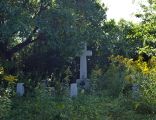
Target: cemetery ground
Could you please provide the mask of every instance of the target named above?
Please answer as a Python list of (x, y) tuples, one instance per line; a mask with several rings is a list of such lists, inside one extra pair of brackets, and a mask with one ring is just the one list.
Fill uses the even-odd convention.
[[(68, 80), (63, 82), (58, 79), (51, 78), (52, 81), (44, 82), (40, 80), (35, 87), (31, 84), (28, 84), (28, 86), (22, 87), (23, 83), (17, 84), (16, 86), (16, 82), (12, 82), (4, 92), (2, 97), (0, 97), (0, 119), (3, 120), (156, 120), (156, 101), (155, 103), (156, 88), (155, 84), (156, 72), (154, 72), (156, 67), (150, 67), (147, 72), (147, 64), (139, 60), (135, 61), (130, 61), (132, 60), (120, 56), (110, 58), (116, 63), (112, 62), (109, 67), (107, 71), (102, 72), (100, 68), (94, 69), (89, 77), (89, 88), (82, 84), (78, 84), (76, 89), (73, 87), (71, 90)], [(151, 64), (153, 65), (156, 63), (155, 58), (151, 58)], [(137, 80), (134, 84), (132, 81), (133, 79)], [(15, 78), (9, 76), (10, 80)], [(17, 92), (15, 88), (15, 87), (18, 87)], [(75, 95), (75, 90), (78, 90), (76, 94)], [(74, 95), (70, 93), (74, 91)], [(128, 72), (126, 65), (128, 65)]]
[[(115, 69), (113, 65), (103, 76), (99, 76), (99, 71), (95, 70), (92, 74), (90, 81), (91, 81), (89, 91), (78, 87), (78, 95), (74, 97), (70, 97), (69, 86), (65, 85), (58, 87), (54, 90), (51, 89), (51, 87), (46, 87), (41, 83), (33, 89), (29, 91), (23, 96), (13, 95), (15, 96), (10, 98), (6, 97), (1, 98), (0, 111), (0, 116), (1, 120), (156, 120), (156, 108), (154, 103), (155, 99), (153, 99), (154, 95), (149, 93), (147, 97), (150, 97), (150, 101), (140, 95), (142, 91), (134, 97), (135, 91), (132, 91), (128, 85), (129, 84), (125, 84), (125, 73), (122, 72), (121, 68), (116, 68)], [(130, 77), (126, 76), (126, 79)]]
[[(124, 99), (124, 97), (111, 97), (103, 92), (97, 94), (99, 94), (100, 95), (87, 94), (89, 95), (81, 93), (78, 97), (74, 98), (66, 97), (68, 96), (57, 97), (53, 97), (46, 94), (41, 90), (39, 90), (37, 94), (35, 96), (31, 97), (19, 97), (13, 98), (11, 111), (10, 109), (7, 114), (3, 119), (4, 114), (1, 114), (1, 119), (4, 120), (154, 120), (156, 119), (156, 115), (152, 113), (147, 113), (148, 108), (145, 105), (144, 108), (136, 109), (137, 104), (134, 105), (132, 101)], [(0, 111), (4, 112), (3, 110)]]

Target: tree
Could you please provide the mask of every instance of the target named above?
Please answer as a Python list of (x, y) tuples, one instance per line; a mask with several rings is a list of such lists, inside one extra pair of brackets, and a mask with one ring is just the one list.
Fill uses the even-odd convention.
[(156, 31), (156, 20), (155, 22), (156, 16), (156, 0), (147, 0), (147, 5), (142, 4), (141, 6), (142, 8), (142, 12), (135, 15), (138, 17), (142, 19), (142, 21), (137, 28), (136, 30), (135, 28), (135, 37), (140, 38), (140, 39), (142, 42), (142, 46), (139, 50), (139, 54), (143, 54), (144, 53), (148, 55), (149, 56), (151, 56), (156, 55), (155, 52), (156, 54), (156, 33), (155, 35)]
[(4, 1), (6, 0), (1, 0), (0, 5), (1, 13), (0, 26), (1, 24), (0, 31), (1, 35), (0, 40), (0, 58), (6, 60), (13, 61), (13, 58), (19, 59), (21, 57), (20, 54), (22, 51), (22, 54), (28, 55), (37, 50), (39, 52), (45, 52), (49, 50), (56, 50), (60, 51), (60, 54), (64, 56), (72, 56), (79, 51), (80, 48), (82, 48), (82, 41), (89, 41), (93, 40), (97, 37), (99, 37), (99, 33), (101, 30), (101, 22), (106, 19), (105, 8), (101, 6), (98, 2), (90, 0), (81, 1), (69, 0), (60, 0), (56, 1), (50, 0), (42, 0), (38, 1), (34, 0), (26, 1), (28, 0), (17, 0), (11, 1), (13, 0)]

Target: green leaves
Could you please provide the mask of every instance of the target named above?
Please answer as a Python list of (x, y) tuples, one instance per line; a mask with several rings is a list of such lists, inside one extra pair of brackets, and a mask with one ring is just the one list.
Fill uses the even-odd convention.
[(1, 120), (5, 119), (5, 117), (9, 116), (9, 114), (11, 111), (11, 103), (12, 103), (10, 99), (8, 97), (4, 96), (2, 97), (0, 94), (0, 119), (3, 119)]
[(154, 0), (149, 0), (148, 3), (150, 4), (146, 5), (142, 5), (143, 12), (140, 17), (142, 18), (142, 21), (137, 28), (135, 32), (135, 33), (134, 37), (135, 35), (138, 39), (138, 36), (142, 42), (142, 46), (139, 50), (139, 53), (145, 53), (150, 56), (155, 55), (155, 51), (156, 45), (155, 47), (156, 41), (156, 22), (155, 20), (156, 16), (155, 11), (156, 13), (156, 1)]

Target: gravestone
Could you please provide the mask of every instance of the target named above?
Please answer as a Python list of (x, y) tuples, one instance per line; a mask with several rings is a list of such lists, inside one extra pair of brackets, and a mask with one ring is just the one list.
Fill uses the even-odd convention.
[(70, 84), (70, 96), (72, 97), (76, 97), (78, 93), (77, 90), (77, 83), (74, 83)]
[(139, 97), (139, 85), (137, 84), (133, 84), (132, 87), (132, 98), (134, 99), (138, 99)]
[(77, 96), (78, 92), (78, 90), (77, 86), (80, 86), (86, 89), (90, 88), (89, 87), (89, 79), (87, 79), (87, 56), (92, 56), (92, 51), (88, 51), (87, 49), (87, 45), (85, 42), (84, 46), (84, 50), (83, 50), (81, 55), (80, 58), (80, 79), (78, 79), (77, 78), (76, 83), (72, 83), (70, 87), (70, 96), (72, 97), (73, 96)]
[(16, 91), (17, 95), (22, 96), (24, 95), (24, 83), (17, 83)]

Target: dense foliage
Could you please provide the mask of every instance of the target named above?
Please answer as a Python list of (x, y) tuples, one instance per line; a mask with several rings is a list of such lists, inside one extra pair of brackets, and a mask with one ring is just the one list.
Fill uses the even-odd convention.
[(27, 120), (25, 119), (34, 120), (32, 119), (44, 120), (48, 119), (49, 120), (83, 120), (81, 119), (90, 120), (101, 120), (105, 119), (116, 120), (129, 120), (133, 119), (138, 120), (142, 119), (143, 120), (152, 119), (156, 118), (154, 114), (149, 114), (145, 115), (137, 113), (138, 112), (133, 111), (131, 105), (133, 104), (129, 101), (127, 106), (127, 102), (123, 97), (117, 98), (115, 99), (110, 97), (106, 97), (105, 95), (101, 96), (93, 95), (95, 96), (81, 94), (76, 98), (72, 99), (66, 96), (60, 98), (60, 97), (54, 98), (56, 97), (49, 96), (49, 94), (46, 94), (48, 93), (41, 88), (37, 90), (37, 96), (34, 98), (17, 98), (13, 100), (14, 102), (13, 108), (10, 112), (9, 116), (6, 117), (6, 119), (15, 120), (20, 120), (22, 119)]
[[(156, 20), (156, 0), (147, 0), (147, 4), (141, 4), (142, 10), (140, 13), (136, 13), (136, 17), (140, 18), (140, 23), (135, 23), (121, 20), (117, 23), (113, 20), (107, 20), (106, 13), (108, 9), (97, 0), (1, 0), (0, 3), (0, 119), (5, 120), (29, 120), (33, 119), (42, 120), (101, 120), (105, 119), (112, 120), (144, 120), (156, 118)], [(75, 98), (69, 97), (69, 84), (76, 81), (79, 77), (79, 56), (84, 48), (84, 43), (87, 43), (88, 49), (92, 50), (93, 55), (87, 59), (88, 65), (88, 76), (90, 79), (90, 90), (79, 89), (79, 95)], [(24, 82), (26, 92), (22, 98), (15, 94), (16, 82)], [(44, 88), (42, 84), (44, 79), (49, 79), (48, 87)]]

